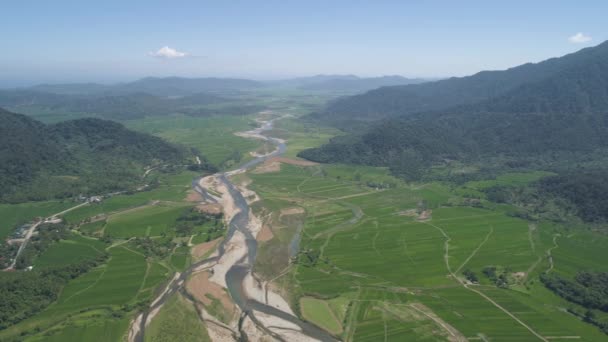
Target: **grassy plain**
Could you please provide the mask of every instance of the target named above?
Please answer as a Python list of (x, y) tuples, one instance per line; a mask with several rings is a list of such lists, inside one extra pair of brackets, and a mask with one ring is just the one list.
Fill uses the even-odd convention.
[(302, 297), (300, 300), (300, 307), (302, 312), (302, 316), (307, 320), (321, 327), (334, 334), (338, 334), (341, 333), (342, 329), (341, 325), (329, 306), (328, 303), (322, 300), (310, 297)]
[(244, 131), (255, 127), (254, 116), (235, 116), (228, 116), (196, 117), (182, 116), (154, 117), (126, 122), (126, 127), (159, 136), (169, 141), (196, 148), (213, 164), (217, 166), (223, 165), (227, 168), (240, 160), (247, 158), (247, 151), (255, 150), (259, 143), (255, 140), (234, 136), (235, 132)]
[(168, 341), (201, 342), (210, 341), (204, 326), (200, 320), (193, 304), (188, 302), (180, 294), (175, 294), (166, 302), (157, 315), (151, 322), (146, 332), (145, 339), (146, 342)]

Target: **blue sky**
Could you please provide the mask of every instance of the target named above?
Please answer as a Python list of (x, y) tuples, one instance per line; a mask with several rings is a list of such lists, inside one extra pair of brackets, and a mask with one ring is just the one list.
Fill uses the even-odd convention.
[[(438, 77), (466, 75), (488, 69), (503, 69), (530, 61), (534, 62), (598, 44), (608, 38), (608, 1), (423, 1), (291, 0), (241, 1), (111, 1), (49, 1), (19, 0), (1, 4), (0, 39), (3, 48), (0, 54), (0, 86), (50, 82), (96, 81), (101, 82), (125, 81), (145, 76), (223, 76), (267, 79), (327, 73), (351, 73), (365, 76), (395, 74), (413, 77)], [(154, 53), (166, 46), (173, 50)], [(574, 43), (568, 39), (581, 32)], [(167, 55), (185, 55), (171, 58)]]

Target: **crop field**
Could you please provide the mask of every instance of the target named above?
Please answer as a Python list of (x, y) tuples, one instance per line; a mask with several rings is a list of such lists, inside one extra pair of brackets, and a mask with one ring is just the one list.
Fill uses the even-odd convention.
[(116, 195), (104, 200), (98, 204), (93, 204), (79, 208), (65, 214), (64, 219), (71, 223), (78, 223), (87, 218), (102, 214), (109, 214), (127, 209), (145, 205), (152, 201), (183, 201), (186, 197), (191, 185), (191, 180), (198, 176), (196, 172), (185, 171), (177, 174), (163, 175), (159, 176), (161, 183), (158, 187), (149, 191), (138, 192), (130, 195)]
[(131, 237), (157, 236), (168, 232), (185, 208), (185, 204), (160, 203), (159, 204), (141, 207), (126, 211), (109, 217), (105, 229), (105, 234), (114, 237), (128, 238)]
[(328, 331), (337, 334), (341, 333), (342, 329), (341, 325), (334, 313), (325, 301), (310, 297), (302, 297), (300, 300), (300, 307), (302, 312), (302, 316), (309, 321), (317, 325), (322, 327)]
[(175, 249), (174, 253), (171, 256), (171, 263), (174, 268), (178, 271), (182, 271), (187, 268), (188, 265), (190, 260), (189, 248), (187, 246), (183, 246)]
[(328, 142), (330, 138), (334, 137), (340, 133), (338, 130), (327, 127), (321, 127), (298, 120), (289, 118), (286, 118), (276, 121), (275, 126), (276, 132), (273, 132), (272, 136), (283, 138), (288, 141), (289, 147), (284, 156), (291, 158), (295, 158), (299, 152), (306, 149), (320, 146)]
[(34, 262), (34, 266), (38, 268), (66, 266), (75, 263), (88, 259), (93, 259), (103, 253), (106, 246), (106, 244), (96, 239), (90, 239), (77, 235), (73, 234), (69, 239), (60, 241), (54, 244), (40, 255)]
[(146, 332), (145, 341), (184, 341), (201, 342), (210, 341), (204, 326), (198, 317), (198, 314), (193, 305), (187, 301), (179, 294), (175, 294), (166, 302), (157, 315), (151, 322)]
[(68, 201), (63, 202), (59, 201), (47, 201), (45, 202), (36, 202), (16, 204), (0, 204), (0, 239), (3, 240), (11, 234), (18, 225), (29, 222), (37, 217), (45, 217), (62, 211), (76, 205), (74, 202)]
[[(412, 186), (400, 183), (381, 169), (369, 170), (337, 165), (302, 167), (283, 164), (279, 172), (263, 174), (250, 173), (252, 187), (262, 198), (262, 205), (276, 211), (295, 202), (306, 210), (298, 260), (291, 274), (294, 283), (291, 287), (299, 301), (303, 317), (330, 331), (335, 331), (336, 326), (328, 322), (328, 312), (324, 303), (338, 302), (351, 304), (338, 321), (344, 324), (342, 337), (359, 341), (394, 340), (447, 340), (450, 333), (437, 320), (468, 338), (477, 339), (516, 341), (539, 340), (523, 323), (540, 335), (552, 337), (576, 336), (582, 340), (602, 341), (602, 333), (566, 313), (563, 308), (571, 305), (547, 290), (538, 279), (538, 274), (550, 268), (546, 253), (551, 249), (554, 262), (553, 271), (573, 276), (580, 269), (606, 270), (606, 242), (595, 234), (582, 232), (570, 233), (546, 223), (531, 224), (524, 220), (506, 215), (512, 209), (500, 205), (493, 209), (449, 205), (458, 201), (459, 195), (442, 184), (434, 183)], [(526, 184), (549, 174), (545, 173), (508, 174), (490, 183), (468, 184), (475, 190), (485, 186)], [(509, 273), (514, 282), (509, 289), (500, 289), (482, 272), (488, 265)], [(478, 276), (480, 284), (465, 288), (455, 277), (464, 281), (464, 270), (470, 271)], [(389, 188), (375, 189), (375, 184), (390, 184)], [(423, 219), (416, 219), (423, 210), (429, 215)]]
[(128, 249), (119, 246), (110, 249), (110, 259), (101, 272), (97, 272), (93, 274), (89, 273), (69, 283), (64, 290), (56, 305), (49, 308), (49, 311), (56, 312), (60, 312), (93, 308), (97, 306), (118, 305), (128, 302), (136, 296), (141, 285), (145, 280), (144, 276), (146, 272), (146, 263), (144, 257)]
[(129, 128), (153, 134), (172, 142), (181, 144), (198, 149), (212, 164), (218, 166), (232, 158), (235, 153), (240, 154), (245, 158), (248, 151), (254, 151), (260, 143), (254, 140), (239, 137), (232, 135), (236, 132), (244, 131), (254, 127), (253, 116), (218, 116), (198, 118), (185, 116), (154, 117), (126, 122)]
[[(74, 327), (69, 322), (69, 317), (87, 312), (97, 312), (97, 310), (116, 308), (124, 304), (131, 303), (136, 299), (143, 283), (148, 287), (154, 286), (146, 280), (146, 262), (144, 256), (121, 246), (109, 248), (110, 258), (108, 262), (69, 282), (62, 292), (58, 300), (41, 313), (26, 320), (0, 333), (0, 340), (5, 336), (15, 336), (24, 331), (29, 332), (39, 329), (44, 329), (65, 322), (60, 331), (54, 331), (54, 333), (64, 334), (63, 328), (69, 329), (64, 332), (69, 335), (88, 334), (82, 328)], [(127, 322), (119, 321), (106, 314), (89, 316), (83, 324), (101, 325), (97, 329), (102, 330), (104, 325), (108, 324), (116, 328), (121, 327), (126, 328)], [(154, 280), (160, 282), (159, 275), (155, 273)], [(122, 330), (120, 336), (126, 331)]]
[(67, 322), (44, 333), (25, 340), (29, 342), (48, 341), (54, 342), (77, 341), (120, 341), (128, 328), (129, 322), (129, 318), (118, 318), (108, 317), (108, 313), (100, 312), (99, 314), (93, 315), (81, 315), (70, 318)]

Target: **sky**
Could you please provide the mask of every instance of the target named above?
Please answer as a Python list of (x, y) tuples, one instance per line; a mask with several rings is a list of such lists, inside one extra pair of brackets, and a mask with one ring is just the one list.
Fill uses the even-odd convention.
[(354, 74), (362, 76), (401, 75), (408, 77), (433, 77), (464, 76), (483, 70), (504, 69), (528, 62), (536, 62), (599, 44), (608, 38), (608, 1), (502, 1), (344, 0), (271, 0), (245, 1), (231, 0), (203, 1), (107, 0), (101, 1), (21, 0), (2, 2), (0, 26), (0, 87), (20, 86), (38, 83), (93, 82), (107, 83), (134, 80), (145, 76), (230, 77), (273, 79), (320, 74)]

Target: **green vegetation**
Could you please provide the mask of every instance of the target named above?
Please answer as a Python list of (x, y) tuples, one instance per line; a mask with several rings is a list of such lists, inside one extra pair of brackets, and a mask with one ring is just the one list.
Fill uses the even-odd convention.
[(150, 326), (146, 329), (145, 341), (155, 342), (174, 341), (190, 341), (195, 342), (210, 341), (204, 326), (200, 320), (193, 304), (189, 302), (179, 294), (174, 294), (165, 304), (154, 319), (151, 321)]
[(251, 116), (215, 116), (199, 118), (184, 116), (176, 116), (172, 117), (154, 117), (126, 122), (129, 128), (161, 137), (171, 142), (181, 144), (195, 148), (203, 154), (212, 164), (223, 168), (227, 168), (247, 158), (246, 152), (255, 150), (259, 143), (254, 140), (234, 136), (233, 133), (246, 130), (255, 126)]
[[(577, 163), (587, 162), (600, 149), (604, 153), (608, 146), (603, 138), (608, 131), (605, 115), (608, 104), (608, 95), (597, 90), (606, 88), (608, 42), (562, 57), (535, 64), (528, 64), (504, 71), (483, 73), (463, 78), (456, 78), (417, 85), (383, 88), (362, 95), (335, 101), (316, 118), (321, 119), (350, 121), (337, 126), (353, 131), (349, 135), (331, 139), (330, 143), (318, 148), (302, 151), (298, 156), (315, 161), (329, 163), (337, 162), (391, 167), (393, 174), (408, 180), (429, 180), (429, 168), (438, 165), (451, 165), (455, 160), (469, 164), (487, 164), (489, 160), (503, 168), (522, 169), (568, 168)], [(391, 116), (391, 119), (374, 122), (368, 130), (368, 124), (357, 124), (355, 119), (372, 120)]]
[(608, 273), (601, 273), (579, 272), (575, 277), (575, 281), (571, 281), (554, 274), (545, 274), (541, 275), (541, 281), (550, 289), (562, 297), (590, 309), (597, 309), (608, 312), (608, 298), (605, 297), (608, 293)]
[(45, 217), (62, 211), (76, 205), (75, 203), (68, 201), (46, 201), (42, 202), (31, 202), (16, 204), (0, 204), (0, 239), (4, 240), (6, 238), (10, 235), (16, 227), (22, 224), (27, 223), (33, 220), (37, 217)]
[(53, 244), (46, 250), (36, 257), (33, 264), (35, 268), (43, 268), (62, 267), (77, 263), (83, 260), (94, 258), (105, 253), (106, 244), (98, 240), (84, 237), (73, 234), (67, 239), (61, 240)]
[(582, 170), (579, 172), (574, 172), (552, 177), (545, 178), (540, 182), (539, 189), (542, 192), (565, 199), (575, 207), (577, 215), (587, 222), (605, 222), (608, 218), (608, 175), (605, 170), (596, 170), (592, 171)]
[(185, 157), (184, 151), (157, 138), (128, 130), (118, 123), (96, 119), (81, 119), (50, 125), (46, 125), (22, 115), (0, 110), (0, 120), (4, 123), (0, 128), (0, 143), (6, 150), (0, 157), (0, 201), (14, 203), (55, 198), (75, 197), (81, 195), (97, 195), (132, 188), (140, 184), (144, 168), (162, 163), (181, 163)]
[[(344, 328), (341, 338), (358, 341), (390, 339), (405, 340), (447, 340), (450, 334), (447, 324), (468, 338), (483, 336), (488, 339), (513, 340), (529, 340), (537, 338), (521, 324), (491, 302), (495, 301), (520, 320), (544, 336), (577, 336), (589, 340), (603, 340), (602, 333), (562, 309), (571, 304), (548, 291), (538, 277), (549, 268), (560, 274), (575, 274), (580, 267), (601, 271), (606, 267), (590, 260), (603, 260), (606, 253), (596, 233), (579, 231), (575, 234), (556, 224), (542, 221), (531, 223), (511, 215), (518, 210), (508, 205), (491, 203), (484, 198), (485, 191), (498, 185), (513, 188), (536, 186), (538, 180), (552, 174), (543, 172), (501, 174), (492, 181), (468, 182), (460, 185), (433, 183), (409, 185), (391, 176), (386, 168), (332, 165), (301, 167), (283, 164), (279, 172), (247, 175), (254, 182), (249, 186), (262, 197), (258, 210), (279, 213), (296, 205), (306, 210), (298, 253), (291, 260), (290, 278), (278, 280), (293, 293), (294, 301), (306, 319), (327, 329), (328, 319), (317, 318), (331, 312)], [(260, 245), (258, 257), (288, 255), (274, 244), (276, 237)], [(272, 216), (269, 222), (276, 236), (290, 226), (283, 216), (281, 220)], [(282, 272), (287, 265), (269, 267), (255, 264), (265, 274)], [(467, 202), (463, 195), (473, 192), (481, 196), (476, 202)], [(456, 278), (478, 284), (465, 288)], [(559, 249), (554, 244), (555, 234), (561, 234)], [(319, 302), (330, 309), (319, 312)], [(596, 320), (603, 319), (602, 313), (595, 312)]]
[(307, 320), (325, 329), (333, 334), (341, 334), (342, 328), (340, 323), (328, 305), (325, 301), (309, 297), (304, 297), (300, 299), (300, 308), (302, 312), (302, 316)]
[(0, 293), (3, 298), (0, 309), (0, 329), (4, 329), (29, 317), (44, 309), (56, 299), (62, 291), (62, 289), (69, 280), (77, 277), (103, 261), (107, 257), (104, 253), (97, 258), (81, 261), (68, 266), (58, 267), (46, 270), (25, 272), (11, 272), (4, 274), (0, 278)]
[(104, 230), (106, 235), (121, 238), (153, 236), (158, 236), (168, 233), (170, 229), (174, 228), (174, 224), (184, 210), (184, 204), (160, 203), (155, 205), (145, 206), (136, 208), (113, 215), (108, 218), (106, 226)]

